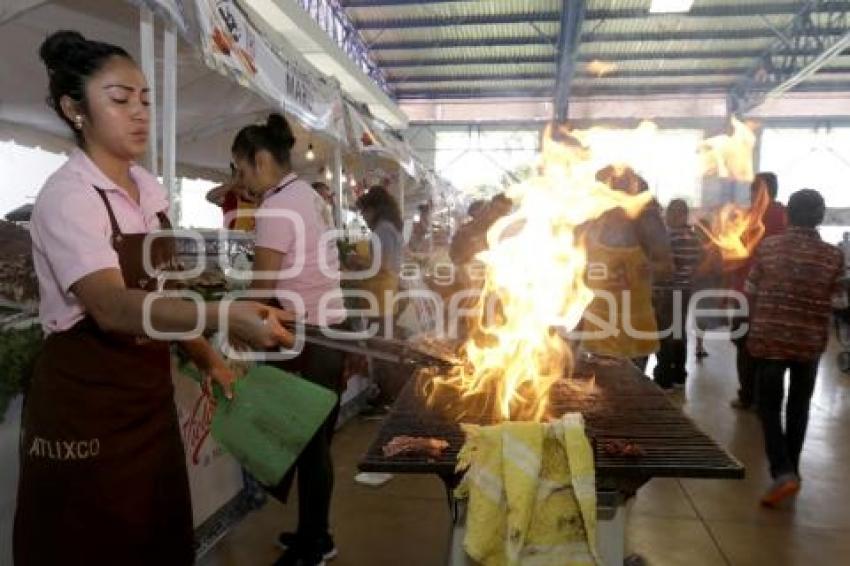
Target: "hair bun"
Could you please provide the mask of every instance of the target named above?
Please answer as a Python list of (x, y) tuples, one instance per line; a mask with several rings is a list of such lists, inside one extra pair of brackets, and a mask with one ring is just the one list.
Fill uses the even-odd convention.
[(266, 127), (272, 136), (274, 138), (278, 140), (289, 150), (295, 145), (295, 137), (287, 120), (280, 114), (274, 113), (269, 115), (266, 123)]
[(62, 30), (53, 33), (47, 37), (41, 45), (39, 52), (40, 57), (49, 71), (53, 71), (67, 62), (73, 59), (73, 54), (77, 53), (88, 46), (90, 42), (82, 35), (78, 31)]

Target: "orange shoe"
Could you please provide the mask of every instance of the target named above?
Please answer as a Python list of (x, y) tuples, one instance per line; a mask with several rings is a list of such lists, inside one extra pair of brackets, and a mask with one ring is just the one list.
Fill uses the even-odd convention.
[(761, 505), (766, 507), (775, 508), (783, 501), (799, 492), (800, 488), (800, 483), (799, 479), (793, 476), (786, 476), (778, 479), (771, 488), (761, 499)]

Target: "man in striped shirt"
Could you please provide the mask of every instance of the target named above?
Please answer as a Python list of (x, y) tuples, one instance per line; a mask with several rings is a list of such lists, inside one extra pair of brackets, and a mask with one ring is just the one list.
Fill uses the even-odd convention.
[(660, 342), (654, 377), (657, 384), (664, 389), (669, 389), (675, 386), (684, 386), (687, 374), (686, 368), (687, 352), (687, 323), (688, 307), (694, 275), (699, 265), (702, 255), (702, 245), (693, 228), (688, 223), (689, 209), (685, 200), (675, 199), (669, 203), (666, 213), (666, 222), (674, 266), (671, 279), (657, 283), (653, 291)]
[[(731, 329), (736, 338), (732, 339), (737, 351), (736, 362), (739, 384), (737, 397), (729, 403), (735, 410), (753, 410), (755, 397), (755, 373), (754, 362), (746, 347), (747, 335), (746, 329), (750, 326), (747, 317), (734, 316), (731, 320)], [(778, 189), (778, 178), (773, 172), (759, 172), (751, 184), (751, 203), (753, 207), (765, 192), (770, 202), (762, 218), (764, 232), (761, 236), (762, 241), (768, 237), (784, 233), (787, 226), (787, 218), (785, 207), (777, 201)], [(738, 292), (744, 292), (745, 283), (752, 267), (753, 257), (751, 256), (740, 262), (730, 273), (731, 289)]]
[[(762, 499), (762, 505), (773, 506), (796, 493), (800, 489), (799, 464), (820, 357), (826, 347), (833, 299), (846, 303), (840, 280), (844, 272), (843, 255), (839, 249), (822, 241), (816, 229), (824, 218), (825, 202), (817, 191), (805, 189), (792, 194), (788, 204), (789, 227), (786, 233), (765, 239), (757, 250), (746, 285), (746, 291), (754, 300), (747, 344), (748, 350), (754, 360), (756, 379), (756, 401), (763, 428), (766, 449), (774, 484)], [(785, 392), (784, 376), (790, 370), (790, 382), (784, 430), (781, 415)]]

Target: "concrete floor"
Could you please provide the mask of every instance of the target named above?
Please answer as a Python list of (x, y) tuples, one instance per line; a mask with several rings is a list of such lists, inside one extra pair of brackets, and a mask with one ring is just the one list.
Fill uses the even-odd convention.
[[(642, 554), (652, 566), (810, 566), (850, 565), (850, 377), (840, 374), (835, 365), (835, 347), (824, 357), (812, 407), (811, 421), (802, 462), (803, 487), (794, 503), (779, 511), (759, 508), (758, 498), (769, 483), (758, 419), (754, 414), (736, 412), (727, 405), (736, 392), (733, 348), (726, 342), (707, 343), (710, 355), (702, 365), (691, 364), (687, 390), (673, 397), (700, 427), (747, 465), (747, 479), (740, 481), (678, 480), (654, 480), (641, 489), (631, 507), (627, 525), (628, 551)], [(444, 563), (449, 523), (444, 489), (437, 478), (398, 476), (381, 488), (362, 487), (353, 481), (357, 459), (368, 446), (379, 423), (360, 419), (346, 425), (335, 440), (337, 483), (332, 518), (334, 534), (341, 554), (333, 566), (435, 566)], [(279, 554), (274, 544), (278, 531), (294, 529), (294, 508), (273, 501), (238, 525), (199, 563), (203, 566), (270, 565)]]

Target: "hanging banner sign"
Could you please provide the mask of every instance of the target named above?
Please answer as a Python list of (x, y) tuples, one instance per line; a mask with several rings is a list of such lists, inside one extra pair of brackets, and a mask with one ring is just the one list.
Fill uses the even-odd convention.
[(410, 177), (415, 177), (415, 162), (412, 154), (405, 143), (386, 130), (375, 120), (362, 114), (356, 107), (346, 102), (345, 106), (349, 123), (349, 143), (362, 154), (377, 154), (388, 158), (399, 164)]
[(232, 76), (241, 84), (253, 90), (297, 119), (308, 129), (323, 132), (337, 139), (343, 138), (336, 115), (341, 111), (341, 98), (337, 87), (314, 72), (294, 53), (287, 53), (282, 46), (274, 46), (254, 28), (245, 15), (232, 0), (195, 0), (198, 12), (197, 17), (201, 43), (206, 63), (220, 72)]

